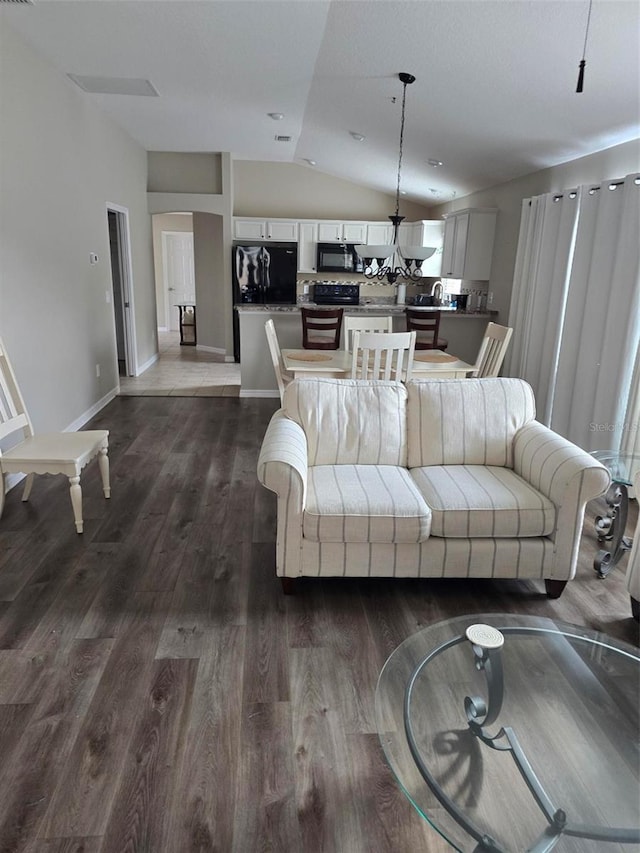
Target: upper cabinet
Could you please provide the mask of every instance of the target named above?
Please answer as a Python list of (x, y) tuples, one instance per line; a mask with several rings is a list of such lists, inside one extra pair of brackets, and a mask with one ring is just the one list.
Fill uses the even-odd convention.
[(299, 222), (298, 249), (298, 272), (317, 272), (317, 266), (318, 222)]
[(441, 275), (446, 277), (475, 280), (489, 280), (490, 274), (497, 213), (497, 209), (466, 209), (446, 215), (445, 220)]
[(249, 218), (243, 219), (235, 218), (233, 222), (233, 236), (235, 240), (267, 240), (289, 242), (298, 242), (298, 222), (293, 220), (278, 219), (264, 220), (257, 218)]
[(386, 223), (370, 222), (367, 226), (366, 240), (361, 242), (371, 245), (390, 245), (393, 235), (393, 227), (390, 222)]
[(367, 222), (358, 222), (322, 221), (318, 223), (318, 242), (325, 243), (333, 242), (342, 243), (350, 243), (361, 244), (366, 242), (367, 238)]

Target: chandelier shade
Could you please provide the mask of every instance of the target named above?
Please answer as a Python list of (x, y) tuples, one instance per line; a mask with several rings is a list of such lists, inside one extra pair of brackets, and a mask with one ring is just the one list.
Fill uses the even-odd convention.
[(399, 205), (404, 134), (406, 91), (407, 86), (415, 81), (415, 76), (404, 72), (398, 75), (403, 87), (398, 167), (397, 174), (395, 214), (389, 216), (393, 226), (392, 244), (375, 245), (361, 244), (354, 246), (355, 250), (363, 262), (365, 277), (371, 279), (376, 278), (380, 280), (386, 278), (389, 284), (395, 284), (398, 278), (419, 281), (422, 277), (421, 264), (435, 253), (437, 247), (413, 246), (401, 247), (399, 243), (399, 226), (405, 217), (399, 215)]

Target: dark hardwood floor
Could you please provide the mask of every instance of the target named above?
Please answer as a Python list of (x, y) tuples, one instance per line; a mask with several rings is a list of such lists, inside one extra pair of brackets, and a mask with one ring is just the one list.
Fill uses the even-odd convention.
[(95, 464), (83, 476), (85, 534), (76, 535), (65, 478), (38, 478), (28, 504), (21, 503), (21, 486), (10, 491), (0, 526), (0, 850), (36, 853), (253, 853), (259, 851), (350, 853), (442, 853), (449, 849), (404, 798), (387, 767), (375, 732), (374, 697), (377, 676), (387, 657), (402, 640), (426, 624), (460, 614), (503, 612), (547, 615), (603, 631), (637, 645), (638, 633), (624, 585), (624, 565), (603, 582), (591, 568), (596, 542), (591, 523), (585, 525), (579, 572), (558, 601), (546, 599), (541, 582), (489, 581), (302, 579), (294, 596), (284, 596), (274, 573), (275, 497), (258, 484), (255, 472), (258, 449), (276, 401), (226, 398), (118, 397), (87, 426), (110, 428), (112, 499), (104, 501)]

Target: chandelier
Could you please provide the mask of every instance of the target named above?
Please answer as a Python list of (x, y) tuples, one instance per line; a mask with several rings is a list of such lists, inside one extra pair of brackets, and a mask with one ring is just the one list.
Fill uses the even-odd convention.
[(418, 282), (422, 277), (422, 263), (436, 252), (436, 247), (412, 246), (400, 247), (398, 237), (400, 224), (405, 217), (399, 215), (399, 207), (405, 114), (406, 87), (416, 80), (412, 74), (402, 72), (398, 75), (403, 87), (398, 167), (397, 174), (396, 199), (395, 214), (389, 216), (393, 226), (392, 245), (355, 245), (355, 250), (364, 262), (364, 276), (369, 279), (386, 279), (392, 286), (399, 277)]

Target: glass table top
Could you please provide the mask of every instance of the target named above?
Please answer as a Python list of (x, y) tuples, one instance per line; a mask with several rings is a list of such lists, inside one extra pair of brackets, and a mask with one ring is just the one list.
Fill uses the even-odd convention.
[[(640, 850), (640, 657), (637, 649), (590, 630), (537, 617), (484, 614), (457, 618), (428, 627), (404, 641), (389, 657), (380, 675), (376, 691), (376, 721), (382, 748), (398, 783), (419, 813), (458, 851), (559, 851), (575, 853), (599, 853)], [(504, 640), (501, 648), (484, 651), (465, 637), (466, 630), (477, 622), (498, 629)]]
[(640, 470), (640, 454), (623, 453), (609, 450), (593, 451), (590, 454), (608, 468), (614, 482), (623, 484), (628, 486), (632, 486), (632, 479), (637, 471)]

